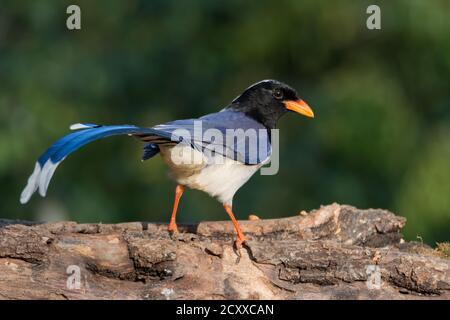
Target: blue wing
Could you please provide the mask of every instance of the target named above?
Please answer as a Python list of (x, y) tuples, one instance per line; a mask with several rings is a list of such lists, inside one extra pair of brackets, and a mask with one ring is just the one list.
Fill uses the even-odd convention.
[[(193, 119), (177, 120), (153, 127), (155, 129), (178, 137), (182, 137), (184, 142), (188, 142), (195, 148), (203, 152), (208, 151), (219, 154), (248, 165), (260, 164), (270, 158), (271, 150), (270, 132), (260, 123), (248, 117), (243, 113), (230, 110), (225, 110), (220, 112), (207, 115), (197, 119)], [(161, 141), (161, 137), (149, 136), (143, 139), (143, 140), (153, 143), (157, 143)]]

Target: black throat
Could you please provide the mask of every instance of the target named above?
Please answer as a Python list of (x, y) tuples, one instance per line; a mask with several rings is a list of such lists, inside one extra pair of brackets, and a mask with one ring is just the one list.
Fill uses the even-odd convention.
[(287, 112), (284, 108), (274, 108), (266, 105), (262, 105), (258, 106), (253, 103), (252, 104), (235, 102), (230, 105), (226, 108), (237, 111), (242, 112), (247, 116), (260, 123), (268, 129), (275, 129), (278, 121), (281, 116)]

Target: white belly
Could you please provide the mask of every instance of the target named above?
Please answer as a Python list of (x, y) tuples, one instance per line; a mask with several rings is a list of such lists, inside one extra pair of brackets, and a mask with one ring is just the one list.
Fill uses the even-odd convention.
[(208, 162), (208, 158), (200, 152), (195, 150), (188, 146), (178, 144), (177, 146), (171, 147), (160, 146), (162, 159), (170, 166), (172, 177), (180, 184), (195, 189), (203, 191), (216, 198), (223, 203), (232, 205), (232, 200), (234, 195), (241, 186), (246, 183), (251, 176), (262, 166), (262, 164), (254, 165), (246, 165), (237, 161), (218, 155)]

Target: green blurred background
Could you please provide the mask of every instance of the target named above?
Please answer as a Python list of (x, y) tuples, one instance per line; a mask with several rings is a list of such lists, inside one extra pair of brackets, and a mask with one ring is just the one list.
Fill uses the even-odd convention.
[[(450, 2), (446, 0), (342, 1), (295, 0), (289, 1), (167, 1), (106, 0), (98, 1), (4, 1), (0, 2), (0, 163), (1, 217), (40, 220), (70, 219), (81, 222), (168, 221), (172, 203), (175, 184), (167, 178), (167, 169), (159, 157), (141, 164), (142, 143), (127, 137), (110, 138), (89, 145), (68, 158), (58, 169), (45, 199), (36, 196), (25, 207), (19, 204), (19, 196), (38, 156), (59, 137), (68, 133), (69, 124), (80, 122), (149, 126), (179, 118), (197, 117), (220, 109), (253, 82), (268, 78), (280, 79), (295, 87), (316, 113), (315, 120), (289, 115), (280, 120), (281, 167), (277, 176), (256, 175), (237, 193), (233, 207), (239, 219), (253, 213), (263, 218), (288, 216), (332, 202), (347, 203), (361, 208), (376, 207), (386, 208), (409, 218), (405, 232), (408, 239), (416, 239), (418, 234), (429, 244), (450, 239)], [(228, 219), (220, 204), (200, 191), (185, 192), (179, 213), (179, 222)], [(82, 31), (66, 30), (66, 9), (69, 4), (79, 4), (82, 12)], [(366, 9), (371, 3), (381, 6), (382, 30), (366, 29)]]

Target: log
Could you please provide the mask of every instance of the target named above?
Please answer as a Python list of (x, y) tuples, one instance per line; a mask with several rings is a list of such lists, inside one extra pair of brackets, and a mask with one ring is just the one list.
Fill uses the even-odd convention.
[(0, 220), (0, 299), (450, 299), (450, 260), (440, 252), (424, 244), (404, 241), (400, 232), (407, 220), (386, 210), (376, 209), (361, 210), (347, 205), (332, 204), (307, 213), (303, 211), (296, 216), (270, 220), (261, 220), (256, 217), (240, 223), (249, 240), (238, 252), (233, 247), (234, 231), (230, 221), (206, 222), (179, 226), (180, 233), (175, 236), (168, 234), (166, 224), (137, 222), (113, 224), (79, 224), (72, 222), (38, 223), (10, 220)]

